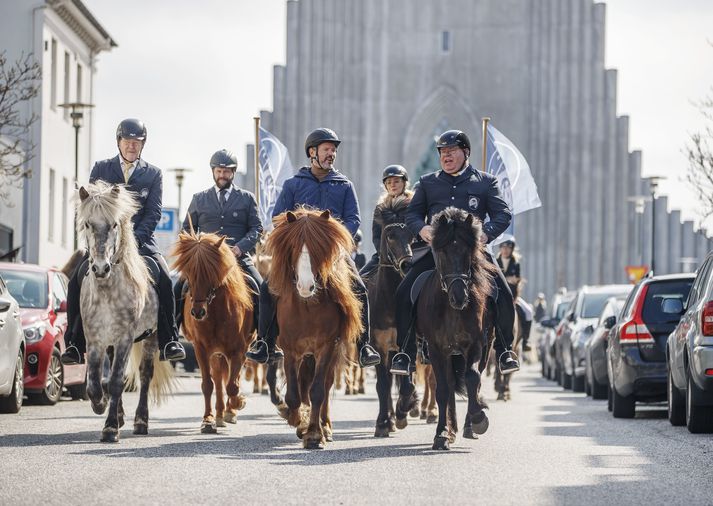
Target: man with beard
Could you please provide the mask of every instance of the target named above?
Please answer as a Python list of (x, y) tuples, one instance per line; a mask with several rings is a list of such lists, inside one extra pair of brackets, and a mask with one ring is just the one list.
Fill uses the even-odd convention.
[[(258, 213), (255, 196), (251, 192), (238, 188), (233, 182), (237, 166), (237, 156), (224, 148), (214, 153), (210, 160), (210, 164), (215, 185), (202, 192), (194, 194), (182, 227), (184, 231), (190, 230), (191, 222), (195, 232), (215, 233), (226, 236), (226, 242), (231, 248), (244, 272), (248, 275), (248, 280), (253, 285), (254, 299), (254, 313), (257, 324), (258, 304), (257, 294), (262, 278), (253, 263), (250, 254), (254, 249), (263, 229)], [(185, 280), (181, 278), (176, 284), (174, 291), (176, 302), (176, 321), (179, 327), (183, 319), (184, 298), (183, 297)]]
[[(141, 159), (141, 154), (146, 141), (147, 131), (143, 122), (137, 119), (125, 119), (117, 127), (116, 138), (119, 154), (113, 158), (97, 162), (92, 169), (90, 176), (90, 184), (100, 179), (110, 184), (124, 184), (128, 190), (134, 192), (141, 207), (132, 219), (136, 240), (140, 254), (147, 258), (147, 264), (159, 271), (157, 287), (159, 306), (157, 334), (161, 360), (180, 360), (185, 358), (185, 350), (178, 340), (178, 332), (173, 315), (174, 301), (171, 281), (166, 263), (158, 248), (154, 235), (155, 229), (161, 217), (162, 203), (162, 174), (159, 168)], [(84, 276), (88, 269), (86, 258), (75, 271), (68, 285), (67, 310), (68, 323), (65, 339), (67, 347), (61, 358), (62, 364), (69, 365), (83, 363), (86, 345), (79, 308), (80, 292), (80, 271)]]
[[(353, 186), (347, 177), (334, 168), (338, 147), (341, 141), (333, 130), (326, 128), (318, 128), (309, 134), (305, 142), (305, 152), (310, 162), (310, 166), (301, 168), (297, 174), (286, 181), (276, 203), (273, 214), (275, 216), (303, 205), (322, 210), (329, 210), (334, 217), (340, 220), (354, 237), (357, 233), (360, 223), (359, 208)], [(258, 339), (246, 354), (248, 358), (260, 363), (282, 358), (282, 352), (275, 349), (275, 343), (278, 332), (273, 299), (266, 282), (260, 286), (260, 317), (258, 333)], [(357, 344), (359, 351), (359, 362), (362, 367), (377, 365), (380, 361), (380, 355), (369, 343), (369, 311), (366, 288), (358, 273), (354, 263), (350, 258), (350, 263), (356, 275), (353, 290), (362, 303), (362, 313), (361, 318), (364, 330)]]

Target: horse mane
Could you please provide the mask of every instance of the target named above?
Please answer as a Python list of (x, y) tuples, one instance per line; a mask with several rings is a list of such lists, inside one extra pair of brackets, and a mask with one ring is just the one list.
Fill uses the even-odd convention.
[(182, 231), (172, 249), (173, 265), (190, 284), (206, 283), (211, 287), (224, 286), (228, 299), (238, 304), (243, 310), (252, 309), (252, 300), (249, 287), (230, 247), (225, 243), (224, 238), (213, 233), (199, 233)]
[(405, 218), (405, 213), (414, 193), (408, 190), (399, 196), (393, 197), (387, 194), (382, 197), (377, 205), (374, 220), (382, 226), (382, 227), (391, 223), (403, 222)]
[(434, 228), (432, 246), (435, 252), (444, 251), (452, 242), (463, 242), (471, 251), (471, 261), (473, 281), (472, 288), (477, 299), (487, 296), (492, 278), (497, 272), (495, 265), (486, 259), (485, 252), (485, 246), (480, 243), (480, 237), (483, 232), (481, 220), (474, 216), (470, 225), (466, 221), (471, 215), (464, 210), (453, 207), (449, 207), (433, 216), (432, 223)]
[[(362, 329), (360, 316), (361, 310), (361, 303), (353, 293), (352, 284), (356, 276), (348, 262), (348, 254), (354, 247), (354, 242), (350, 233), (340, 222), (324, 212), (302, 206), (291, 212), (282, 213), (273, 219), (274, 228), (266, 242), (266, 252), (273, 257), (268, 283), (271, 293), (277, 296), (294, 291), (294, 269), (302, 250), (303, 244), (307, 246), (313, 268), (317, 273), (318, 280), (334, 302), (341, 308), (345, 316), (341, 333), (341, 337), (348, 340), (356, 339)], [(295, 215), (295, 221), (288, 219), (289, 214)]]
[(128, 282), (136, 292), (136, 306), (137, 314), (141, 314), (147, 296), (148, 288), (152, 281), (147, 267), (138, 251), (138, 247), (134, 234), (134, 228), (131, 220), (140, 207), (135, 193), (130, 191), (123, 185), (113, 185), (100, 180), (83, 187), (89, 196), (83, 199), (76, 200), (77, 233), (82, 240), (87, 241), (90, 229), (86, 227), (89, 222), (98, 218), (108, 223), (118, 223), (120, 232), (116, 257), (121, 261), (116, 265), (123, 269)]

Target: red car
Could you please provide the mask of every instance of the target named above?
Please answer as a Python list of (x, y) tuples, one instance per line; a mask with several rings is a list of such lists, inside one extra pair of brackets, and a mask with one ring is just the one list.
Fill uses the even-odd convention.
[(73, 399), (85, 398), (86, 386), (86, 365), (63, 366), (59, 358), (65, 347), (64, 336), (67, 325), (66, 296), (68, 280), (64, 274), (56, 269), (27, 264), (4, 263), (0, 262), (0, 275), (5, 281), (10, 292), (19, 304), (22, 324), (26, 344), (24, 378), (24, 389), (28, 398), (41, 404), (52, 405), (59, 401), (65, 387)]

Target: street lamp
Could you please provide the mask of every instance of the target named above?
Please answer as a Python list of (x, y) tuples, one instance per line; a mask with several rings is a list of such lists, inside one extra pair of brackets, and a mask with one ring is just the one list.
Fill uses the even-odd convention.
[[(74, 182), (75, 190), (78, 188), (78, 160), (79, 130), (83, 125), (84, 113), (84, 109), (88, 109), (94, 107), (93, 104), (78, 102), (60, 104), (59, 107), (70, 109), (70, 116), (72, 120), (72, 125), (75, 130), (75, 161)], [(74, 250), (78, 250), (78, 239), (76, 231), (76, 214), (75, 212), (74, 221)]]
[(636, 218), (635, 227), (638, 227), (638, 233), (633, 234), (638, 237), (637, 239), (637, 256), (639, 265), (643, 265), (644, 234), (643, 217), (645, 210), (645, 203), (652, 200), (651, 197), (642, 195), (628, 196), (627, 201), (635, 204), (635, 208)]
[(181, 216), (182, 198), (182, 187), (185, 176), (187, 172), (191, 172), (193, 169), (185, 168), (172, 168), (167, 170), (174, 173), (177, 186), (178, 190), (178, 215), (179, 221)]
[(651, 270), (655, 275), (655, 242), (656, 208), (656, 191), (658, 188), (660, 182), (663, 178), (659, 176), (653, 176), (646, 178), (649, 182), (652, 202), (652, 220), (651, 243)]

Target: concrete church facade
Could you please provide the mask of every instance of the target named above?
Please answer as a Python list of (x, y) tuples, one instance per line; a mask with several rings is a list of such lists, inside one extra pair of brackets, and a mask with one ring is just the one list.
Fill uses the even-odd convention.
[[(641, 179), (641, 153), (628, 151), (628, 117), (616, 117), (616, 71), (604, 67), (605, 6), (589, 0), (443, 0), (439, 2), (404, 0), (287, 0), (287, 64), (274, 67), (274, 110), (261, 112), (262, 124), (285, 142), (296, 166), (304, 165), (303, 144), (306, 134), (317, 126), (329, 126), (343, 138), (337, 166), (355, 182), (363, 216), (362, 230), (371, 230), (371, 212), (381, 190), (380, 174), (385, 164), (401, 163), (412, 173), (437, 159), (432, 156), (433, 136), (450, 127), (465, 130), (474, 142), (473, 166), (480, 166), (481, 117), (486, 116), (519, 147), (529, 161), (544, 207), (516, 216), (515, 231), (524, 259), (524, 275), (528, 280), (526, 294), (531, 297), (536, 290), (551, 293), (559, 287), (627, 281), (624, 265), (650, 263), (651, 205), (637, 215), (632, 197), (649, 194), (648, 182)], [(657, 272), (680, 272), (682, 257), (696, 258), (700, 263), (712, 242), (689, 221), (681, 225), (679, 212), (668, 213), (664, 197), (656, 200)]]

